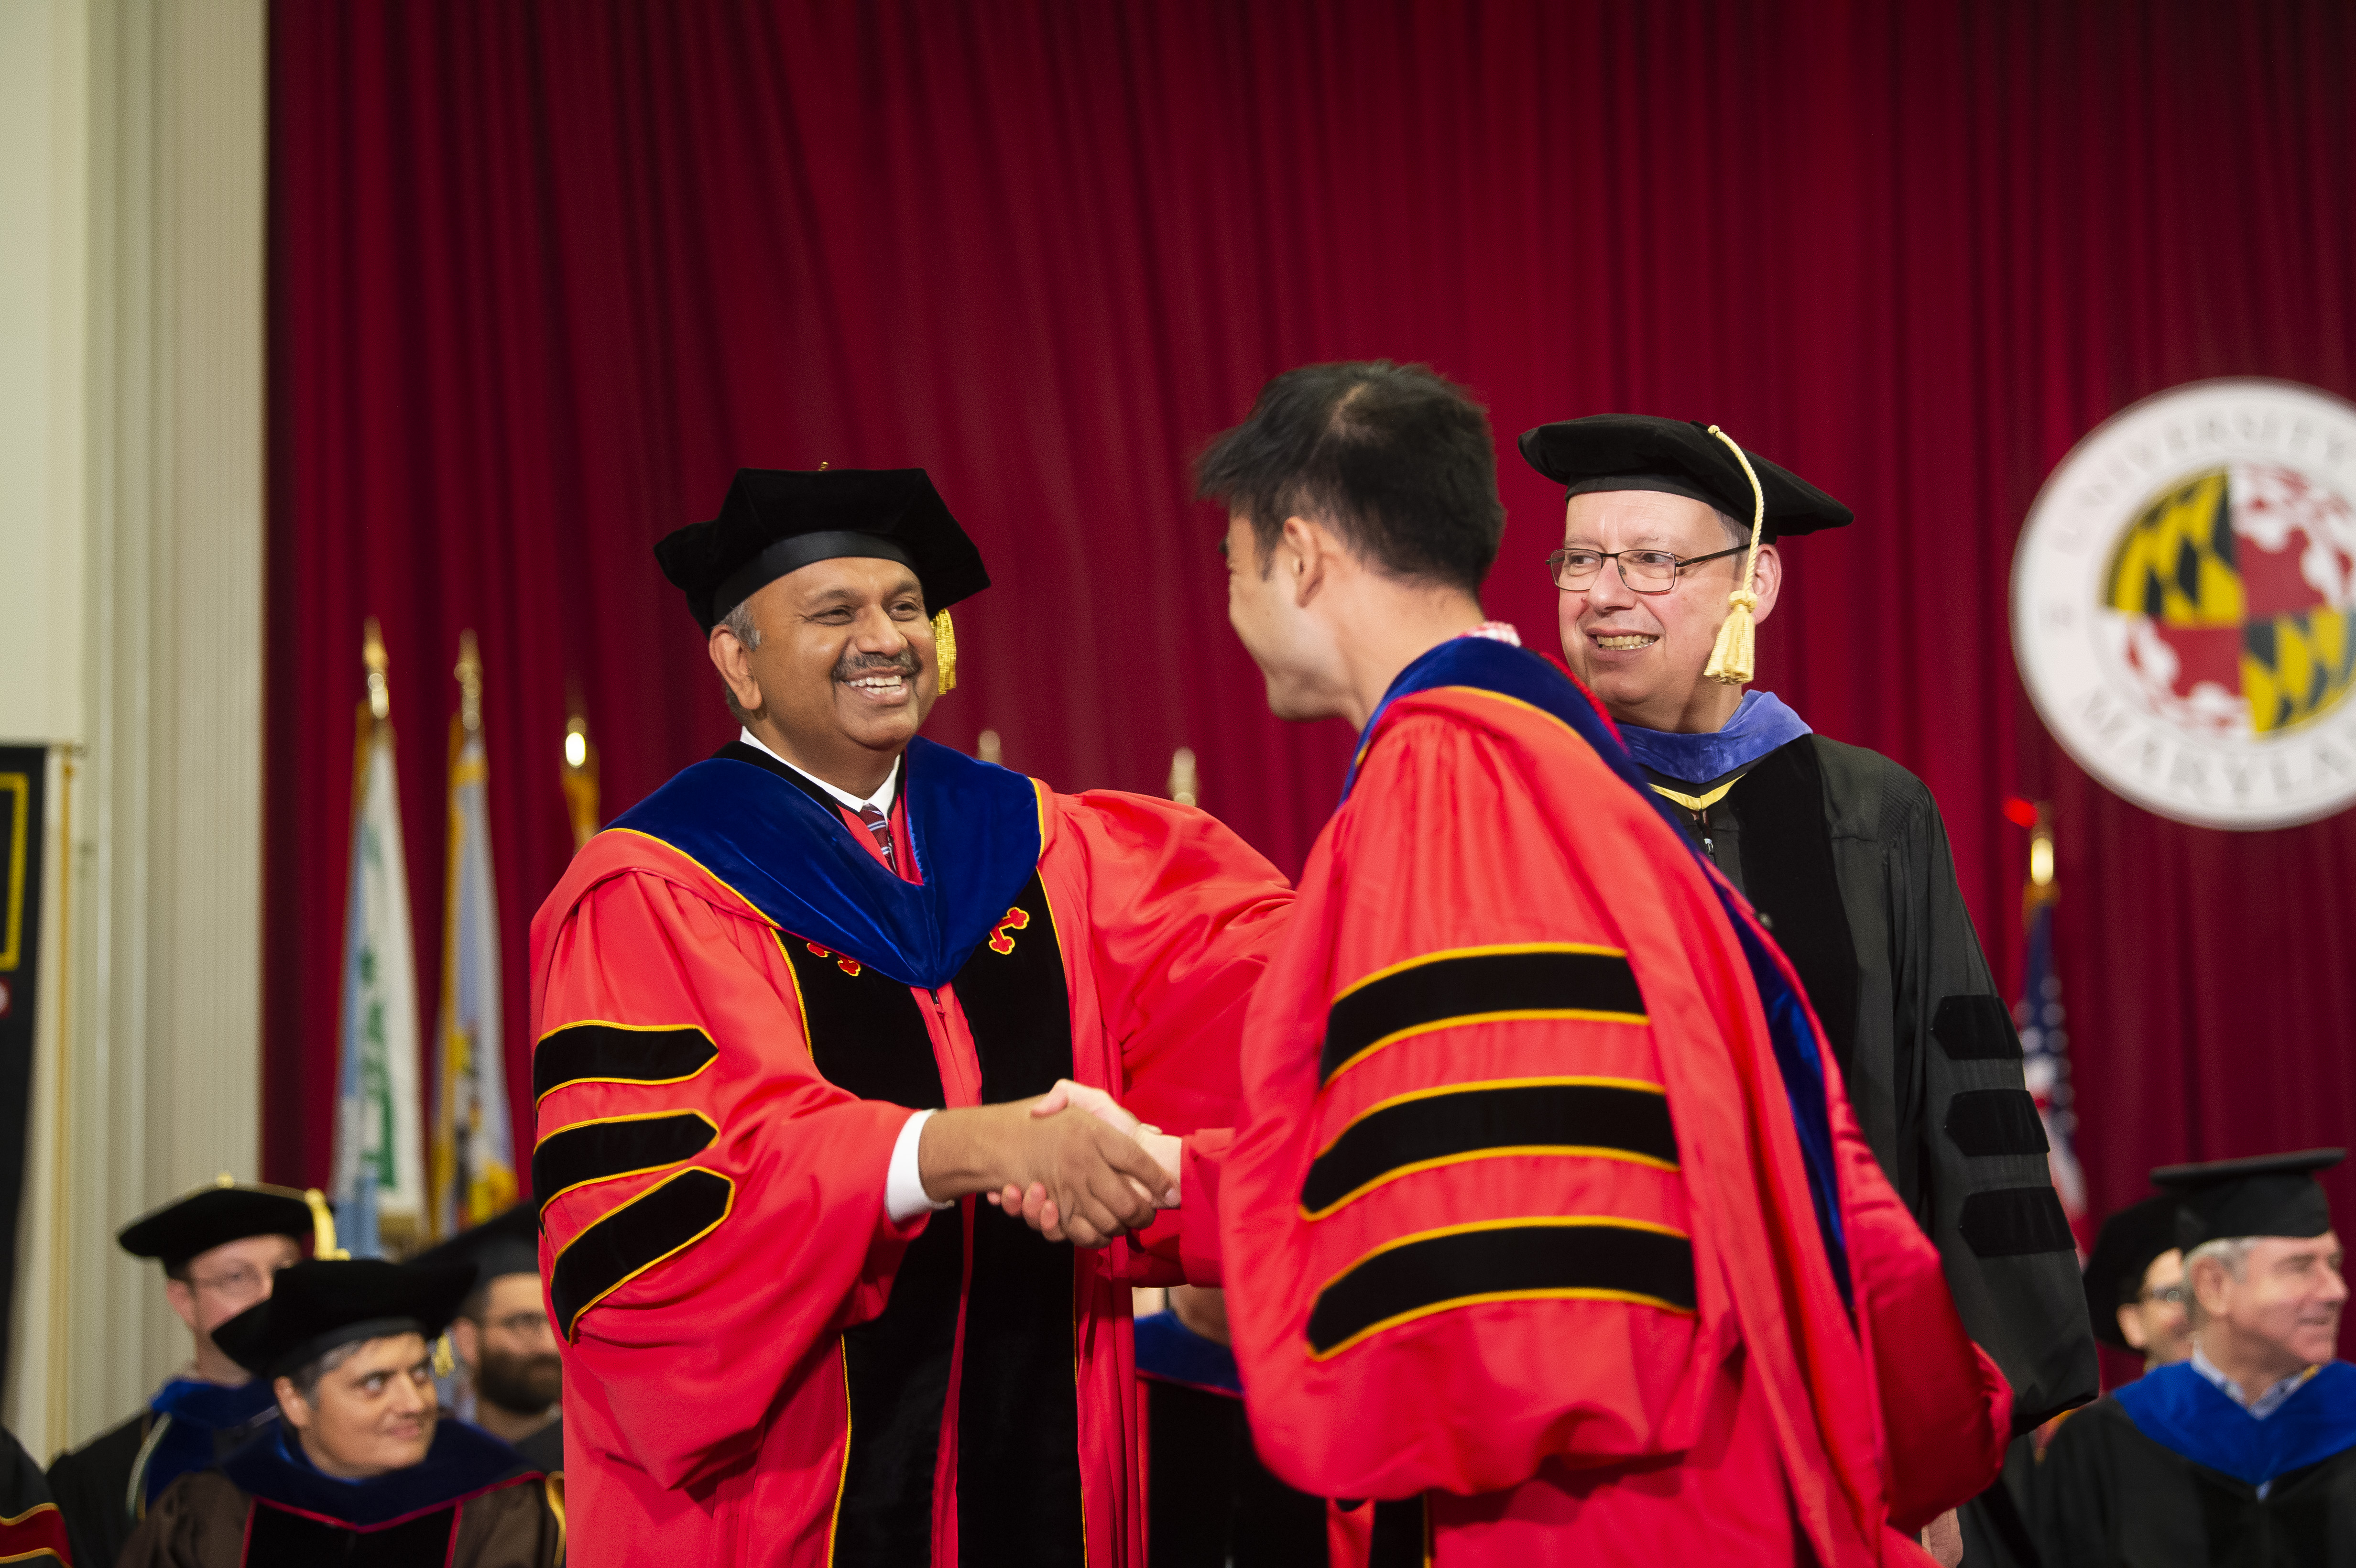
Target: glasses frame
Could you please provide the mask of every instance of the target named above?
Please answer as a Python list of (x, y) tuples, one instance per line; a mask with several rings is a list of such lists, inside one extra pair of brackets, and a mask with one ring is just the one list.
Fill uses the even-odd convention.
[(1601, 578), (1604, 563), (1610, 563), (1630, 592), (1655, 596), (1675, 592), (1686, 568), (1743, 552), (1751, 548), (1747, 543), (1697, 557), (1680, 558), (1671, 554), (1673, 568), (1670, 582), (1660, 587), (1642, 587), (1630, 579), (1625, 570), (1619, 565), (1619, 557), (1628, 553), (1671, 553), (1644, 548), (1608, 552), (1593, 551), (1601, 557), (1595, 578), (1580, 588), (1567, 587), (1560, 580), (1562, 573), (1561, 559), (1572, 552), (1569, 547), (1559, 548), (1545, 557), (1552, 582), (1560, 592), (1582, 592), (1590, 591)]

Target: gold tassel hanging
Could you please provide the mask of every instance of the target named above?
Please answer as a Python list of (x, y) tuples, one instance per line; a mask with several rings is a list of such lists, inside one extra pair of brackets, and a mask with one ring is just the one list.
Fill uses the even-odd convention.
[(1751, 485), (1755, 504), (1751, 536), (1740, 586), (1727, 597), (1730, 612), (1721, 624), (1705, 676), (1726, 684), (1740, 686), (1753, 679), (1755, 653), (1754, 613), (1759, 600), (1754, 589), (1756, 565), (1763, 529), (1764, 493), (1743, 450), (1717, 425), (1709, 426), (1708, 433), (1725, 444), (1734, 454)]
[(348, 1259), (350, 1253), (338, 1246), (332, 1211), (324, 1193), (317, 1188), (306, 1189), (304, 1196), (312, 1214), (315, 1231), (314, 1256), (317, 1259), (339, 1261)]
[(432, 1348), (432, 1371), (437, 1378), (448, 1378), (455, 1369), (457, 1362), (449, 1335), (446, 1331), (436, 1338)]
[(956, 684), (957, 642), (949, 612), (944, 608), (931, 619), (936, 645), (938, 674), (938, 692), (944, 695), (953, 689)]

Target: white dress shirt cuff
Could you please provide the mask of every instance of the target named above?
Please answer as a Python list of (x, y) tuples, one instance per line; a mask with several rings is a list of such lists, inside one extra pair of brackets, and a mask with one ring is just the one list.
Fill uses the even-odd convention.
[(935, 1202), (926, 1195), (922, 1183), (919, 1158), (920, 1130), (935, 1111), (929, 1109), (916, 1112), (907, 1118), (897, 1138), (888, 1166), (885, 1197), (886, 1215), (894, 1224), (902, 1224), (930, 1210), (937, 1211), (950, 1208), (955, 1200)]

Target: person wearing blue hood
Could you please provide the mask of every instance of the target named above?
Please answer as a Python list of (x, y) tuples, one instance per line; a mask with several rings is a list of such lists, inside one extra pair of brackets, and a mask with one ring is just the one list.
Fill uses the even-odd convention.
[(476, 1266), (339, 1259), (297, 1263), (282, 1273), (271, 1296), (215, 1328), (216, 1343), (270, 1392), (280, 1417), (213, 1467), (183, 1477), (167, 1488), (123, 1547), (120, 1568), (307, 1568), (329, 1563), (399, 1568), (552, 1568), (564, 1555), (560, 1494), (511, 1447), (462, 1422), (439, 1418), (430, 1347), (476, 1285)]
[(1705, 424), (1610, 413), (1540, 426), (1520, 437), (1526, 461), (1567, 488), (1563, 545), (1548, 557), (1566, 659), (1617, 722), (1629, 752), (1709, 859), (1749, 900), (1794, 966), (1830, 1042), (1857, 1118), (1879, 1163), (1937, 1247), (1964, 1326), (2010, 1381), (2016, 1435), (2096, 1395), (2098, 1371), (2071, 1229), (2052, 1188), (2039, 1112), (2026, 1089), (2019, 1045), (1961, 898), (1944, 825), (1927, 787), (1889, 758), (1821, 735), (1772, 693), (1751, 689), (1755, 631), (1775, 606), (1784, 565), (1778, 539), (1849, 524), (1854, 513), (1819, 488)]
[(2043, 1563), (2077, 1568), (2346, 1568), (2356, 1563), (2356, 1369), (2335, 1355), (2348, 1291), (2342, 1250), (2317, 1171), (2339, 1163), (2346, 1151), (2334, 1147), (2162, 1168), (2152, 1179), (2176, 1197), (2175, 1237), (2182, 1251), (2194, 1348), (2190, 1359), (2157, 1368), (2061, 1425), (2029, 1485)]
[(64, 1519), (76, 1562), (112, 1565), (147, 1509), (179, 1476), (206, 1468), (277, 1416), (273, 1392), (217, 1347), (212, 1330), (270, 1295), (278, 1273), (302, 1258), (301, 1243), (333, 1232), (318, 1230), (324, 1211), (295, 1189), (239, 1181), (225, 1172), (212, 1183), (143, 1215), (119, 1232), (118, 1242), (131, 1255), (162, 1264), (166, 1300), (193, 1336), (193, 1356), (137, 1413), (51, 1464), (47, 1482)]

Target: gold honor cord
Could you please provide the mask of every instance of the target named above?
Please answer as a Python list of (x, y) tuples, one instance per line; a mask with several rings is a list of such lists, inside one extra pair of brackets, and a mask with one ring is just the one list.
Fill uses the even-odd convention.
[(1753, 678), (1755, 652), (1754, 613), (1758, 601), (1754, 588), (1756, 565), (1763, 529), (1763, 491), (1743, 449), (1714, 423), (1708, 432), (1731, 450), (1750, 483), (1755, 504), (1751, 534), (1740, 585), (1728, 596), (1730, 613), (1721, 624), (1705, 676), (1730, 685), (1745, 685)]

